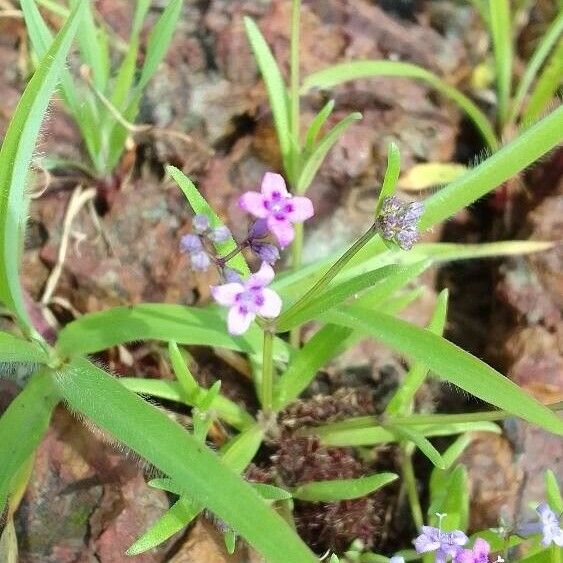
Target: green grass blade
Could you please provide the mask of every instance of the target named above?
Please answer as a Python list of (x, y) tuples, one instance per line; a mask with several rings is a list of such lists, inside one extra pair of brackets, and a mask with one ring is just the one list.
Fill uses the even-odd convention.
[(527, 94), (537, 75), (552, 49), (563, 33), (563, 9), (546, 31), (542, 37), (531, 58), (527, 64), (525, 71), (519, 83), (512, 105), (510, 120), (515, 122), (522, 109), (522, 105)]
[[(222, 224), (222, 222), (190, 179), (186, 176), (178, 169), (173, 166), (168, 165), (165, 170), (168, 174), (176, 183), (182, 191), (195, 214), (203, 214), (209, 218), (211, 226), (215, 227)], [(250, 271), (242, 253), (240, 253), (229, 261), (228, 266), (237, 270), (244, 276), (249, 275)], [(226, 243), (219, 243), (214, 246), (221, 255), (226, 255), (236, 248), (236, 243), (232, 237)]]
[(559, 144), (563, 139), (563, 129), (560, 125), (563, 121), (563, 106), (558, 108), (524, 133), (460, 178), (425, 200), (425, 211), (419, 223), (419, 229), (424, 230), (452, 216), (458, 211), (471, 204), (491, 191), (513, 176), (519, 173)]
[(541, 74), (531, 94), (523, 114), (521, 122), (524, 127), (533, 122), (541, 116), (555, 96), (556, 92), (563, 82), (563, 39), (561, 39)]
[(0, 458), (2, 462), (2, 468), (0, 472), (0, 515), (11, 492), (12, 479), (33, 453), (42, 438), (48, 427), (52, 411), (57, 403), (58, 399), (51, 375), (45, 371), (33, 376), (27, 385), (11, 403), (0, 419)]
[(311, 153), (314, 149), (318, 135), (326, 121), (333, 111), (335, 104), (335, 100), (329, 100), (312, 121), (307, 131), (305, 141), (304, 149), (306, 153)]
[(435, 374), (483, 400), (556, 434), (563, 435), (563, 420), (549, 409), (504, 376), (477, 358), (448, 341), (428, 331), (401, 320), (376, 311), (369, 313), (349, 309), (345, 312), (341, 310), (326, 315), (329, 322), (362, 330), (413, 360), (426, 364)]
[(151, 0), (137, 0), (135, 11), (132, 24), (131, 32), (131, 36), (138, 36), (141, 32), (143, 23), (150, 8)]
[(396, 427), (391, 427), (390, 431), (396, 434), (399, 440), (411, 442), (416, 445), (421, 452), (432, 462), (434, 466), (441, 469), (445, 469), (445, 463), (439, 452), (429, 441), (424, 435), (410, 428)]
[(291, 150), (291, 138), (286, 86), (277, 63), (257, 25), (251, 18), (245, 16), (244, 23), (247, 37), (264, 81), (268, 94), (279, 144), (284, 163), (287, 167)]
[(350, 500), (363, 497), (372, 493), (397, 479), (398, 475), (391, 473), (382, 473), (354, 479), (345, 479), (311, 482), (296, 488), (291, 491), (291, 495), (295, 498), (303, 501), (316, 502), (337, 502), (343, 500)]
[(49, 358), (44, 349), (37, 343), (23, 340), (5, 332), (0, 331), (0, 362), (28, 362), (46, 364)]
[(441, 523), (444, 529), (449, 530), (459, 530), (466, 531), (468, 526), (469, 516), (469, 492), (467, 471), (465, 466), (459, 465), (449, 474), (443, 472), (438, 469), (437, 473), (442, 475), (439, 486), (432, 492), (430, 500), (430, 505), (428, 509), (429, 523), (434, 526), (438, 526), (439, 522), (437, 514), (445, 514)]
[[(393, 415), (412, 411), (412, 402), (417, 392), (423, 383), (428, 373), (428, 369), (424, 364), (416, 362), (409, 370), (404, 380), (393, 397), (389, 402), (385, 410), (386, 415)], [(432, 316), (428, 325), (427, 329), (438, 336), (442, 336), (446, 321), (448, 294), (447, 290), (443, 290), (439, 295)]]
[(352, 123), (362, 118), (360, 113), (356, 112), (349, 115), (332, 128), (318, 144), (312, 153), (308, 158), (304, 164), (298, 179), (296, 189), (297, 193), (302, 194), (306, 193), (317, 172), (325, 158), (327, 154), (341, 136)]
[(387, 165), (383, 181), (375, 210), (375, 217), (378, 217), (385, 199), (393, 195), (396, 188), (400, 173), (400, 154), (398, 146), (392, 142), (388, 147)]
[(169, 342), (168, 350), (170, 359), (177, 381), (184, 393), (184, 401), (195, 398), (200, 389), (200, 387), (190, 371), (186, 361), (176, 342)]
[(275, 403), (276, 409), (280, 409), (298, 397), (308, 386), (320, 368), (334, 356), (335, 343), (347, 337), (353, 331), (349, 329), (333, 325), (328, 325), (319, 331), (297, 352), (286, 370), (279, 378), (276, 385), (276, 396)]
[(512, 77), (513, 51), (512, 26), (509, 0), (490, 0), (489, 5), (489, 23), (492, 39), (494, 56), (497, 87), (497, 99), (499, 114), (499, 122), (502, 127), (507, 121), (511, 91)]
[(498, 145), (498, 140), (487, 116), (468, 98), (456, 88), (447, 84), (434, 74), (416, 65), (409, 63), (390, 61), (365, 60), (339, 64), (309, 75), (305, 80), (302, 88), (305, 92), (313, 88), (322, 88), (327, 89), (347, 81), (380, 76), (401, 77), (422, 80), (457, 104), (471, 119), (490, 148), (495, 149)]
[(167, 51), (171, 41), (181, 13), (183, 4), (183, 0), (170, 0), (150, 33), (147, 43), (144, 63), (136, 90), (138, 94), (142, 93), (154, 75), (163, 59)]
[(28, 179), (29, 169), (42, 121), (54, 90), (64, 69), (66, 58), (82, 14), (82, 8), (78, 8), (72, 14), (57, 36), (41, 61), (37, 70), (24, 91), (9, 125), (0, 150), (0, 299), (14, 314), (24, 330), (30, 334), (34, 332), (24, 305), (19, 278), (19, 264), (23, 241), (21, 240), (22, 228), (26, 220), (25, 214), (27, 209), (25, 189)]
[[(196, 406), (196, 400), (187, 400), (179, 383), (174, 381), (128, 377), (121, 377), (118, 381), (128, 389), (141, 395), (147, 395), (170, 401), (182, 403), (192, 407)], [(211, 408), (216, 412), (217, 416), (235, 428), (242, 430), (255, 423), (254, 418), (241, 407), (222, 395), (218, 395), (211, 404)], [(200, 393), (196, 397), (199, 399), (207, 393), (206, 389), (200, 388)]]
[[(76, 359), (57, 374), (56, 384), (68, 405), (120, 442), (130, 448), (174, 481), (189, 488), (190, 496), (194, 501), (205, 506), (225, 522), (268, 560), (274, 563), (304, 563), (317, 561), (313, 554), (284, 520), (269, 507), (254, 489), (220, 461), (219, 457), (203, 445), (163, 413), (124, 388), (119, 382), (86, 360)], [(142, 424), (131, 424), (131, 421), (142, 421)]]
[(546, 498), (550, 507), (557, 513), (563, 513), (563, 498), (554, 472), (548, 469), (545, 474), (545, 482)]
[(152, 339), (166, 341), (173, 341), (183, 344), (216, 346), (249, 353), (253, 351), (246, 338), (235, 338), (226, 333), (223, 319), (212, 311), (171, 304), (142, 304), (128, 307), (118, 307), (105, 311), (86, 315), (70, 323), (60, 331), (57, 343), (57, 349), (62, 356), (71, 357), (98, 352), (117, 345), (142, 340)]

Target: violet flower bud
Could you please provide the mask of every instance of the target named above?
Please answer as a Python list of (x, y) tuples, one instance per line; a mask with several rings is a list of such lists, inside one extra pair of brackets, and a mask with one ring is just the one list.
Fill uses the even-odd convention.
[(267, 222), (265, 219), (259, 219), (253, 223), (250, 227), (248, 233), (248, 237), (250, 240), (254, 239), (258, 239), (265, 238), (269, 233)]
[(208, 237), (212, 242), (218, 243), (222, 243), (227, 241), (231, 238), (231, 233), (229, 229), (225, 226), (221, 225), (210, 230)]
[(192, 268), (197, 271), (203, 271), (207, 270), (211, 262), (209, 257), (205, 251), (200, 251), (191, 254), (190, 256)]
[(259, 257), (262, 261), (272, 265), (280, 258), (280, 253), (278, 249), (275, 245), (271, 244), (254, 241), (250, 241), (250, 247), (251, 251)]
[(422, 202), (410, 202), (404, 203), (394, 196), (385, 198), (380, 213), (376, 220), (377, 226), (381, 235), (385, 240), (394, 241), (404, 250), (410, 250), (414, 245), (418, 239), (419, 235), (417, 224), (424, 210), (424, 206)]
[(203, 247), (202, 243), (200, 239), (197, 235), (192, 234), (188, 234), (181, 237), (180, 246), (182, 252), (189, 254), (196, 252), (201, 251)]
[(199, 234), (203, 234), (209, 229), (210, 225), (209, 218), (202, 214), (198, 214), (193, 217), (192, 222), (193, 227), (195, 232)]
[(223, 276), (226, 283), (242, 283), (242, 279), (241, 275), (237, 270), (227, 267), (226, 266), (223, 270)]

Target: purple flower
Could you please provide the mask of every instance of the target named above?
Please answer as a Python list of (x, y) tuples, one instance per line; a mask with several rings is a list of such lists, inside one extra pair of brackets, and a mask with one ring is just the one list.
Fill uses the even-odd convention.
[(449, 555), (453, 558), (461, 551), (461, 547), (467, 543), (468, 539), (466, 535), (460, 531), (445, 532), (438, 528), (427, 526), (421, 526), (420, 534), (413, 542), (417, 553), (424, 553), (436, 551), (436, 563), (445, 563)]
[(202, 214), (198, 214), (193, 217), (192, 222), (193, 227), (195, 232), (199, 234), (205, 233), (210, 227), (210, 223), (208, 217)]
[(265, 219), (268, 229), (276, 238), (282, 248), (288, 246), (294, 238), (293, 224), (304, 221), (313, 216), (314, 212), (312, 201), (308, 197), (293, 196), (288, 192), (283, 177), (278, 174), (268, 172), (264, 176), (261, 187), (261, 193), (250, 191), (243, 194), (239, 200), (239, 206), (259, 219)]
[(455, 563), (488, 563), (488, 558), (490, 551), (490, 545), (484, 539), (477, 538), (472, 549), (463, 549), (458, 552), (454, 559)]
[(180, 246), (182, 251), (187, 254), (190, 258), (193, 270), (204, 271), (209, 267), (211, 261), (205, 250), (202, 241), (198, 235), (188, 234), (182, 237), (180, 241)]
[(221, 225), (210, 230), (208, 237), (212, 242), (217, 243), (222, 243), (227, 241), (231, 238), (231, 233), (229, 229), (225, 226)]
[(242, 279), (240, 274), (237, 270), (227, 267), (226, 266), (223, 270), (223, 276), (226, 282), (229, 283), (242, 283)]
[(404, 557), (396, 555), (389, 559), (389, 563), (405, 563), (405, 561)]
[(245, 332), (257, 315), (268, 318), (274, 318), (279, 315), (282, 305), (281, 297), (274, 291), (266, 287), (274, 279), (274, 272), (270, 265), (263, 263), (259, 271), (252, 275), (244, 282), (233, 282), (211, 287), (213, 298), (221, 305), (229, 307), (227, 322), (229, 332), (234, 335), (239, 335)]
[(385, 198), (382, 206), (381, 211), (377, 219), (378, 230), (383, 238), (387, 240), (393, 240), (404, 250), (410, 250), (418, 239), (419, 233), (416, 225), (424, 210), (423, 202), (415, 202), (405, 203), (393, 196)]
[(275, 245), (251, 240), (249, 245), (252, 252), (258, 256), (262, 261), (272, 265), (280, 258), (280, 254), (278, 249)]
[(518, 530), (519, 534), (526, 536), (537, 533), (542, 533), (542, 538), (541, 543), (546, 546), (553, 544), (563, 548), (563, 530), (560, 526), (560, 516), (551, 509), (547, 503), (543, 502), (535, 509), (540, 518), (539, 522), (527, 524), (523, 526)]

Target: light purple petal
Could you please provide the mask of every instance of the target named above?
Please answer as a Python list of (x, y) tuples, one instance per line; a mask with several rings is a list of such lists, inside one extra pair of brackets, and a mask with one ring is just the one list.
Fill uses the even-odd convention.
[(237, 306), (233, 306), (229, 311), (227, 319), (228, 330), (231, 335), (240, 335), (247, 331), (251, 322), (255, 319), (255, 314), (242, 307)]
[(553, 541), (557, 546), (562, 547), (563, 547), (563, 529), (559, 529), (559, 530), (553, 537)]
[(281, 248), (285, 248), (293, 241), (294, 235), (294, 231), (293, 227), (291, 223), (285, 220), (279, 220), (272, 216), (268, 217), (268, 226), (273, 235), (275, 236)]
[(419, 553), (424, 553), (437, 550), (441, 546), (440, 542), (426, 534), (422, 532), (414, 541), (415, 550)]
[(242, 284), (242, 279), (241, 275), (237, 270), (227, 267), (225, 267), (223, 271), (223, 276), (224, 278), (227, 283), (237, 283)]
[(490, 551), (490, 547), (489, 543), (485, 540), (481, 538), (477, 538), (475, 541), (473, 548), (473, 552), (477, 555), (480, 556), (484, 556), (488, 555)]
[(240, 207), (247, 212), (259, 218), (266, 218), (269, 213), (264, 204), (264, 196), (257, 192), (248, 191), (241, 195), (238, 202)]
[(216, 243), (222, 243), (227, 241), (231, 238), (231, 233), (229, 229), (225, 226), (219, 226), (214, 228), (213, 228), (209, 234), (209, 239)]
[(229, 307), (235, 305), (237, 295), (244, 292), (245, 288), (242, 284), (234, 282), (211, 287), (211, 292), (214, 299), (221, 305)]
[(246, 288), (263, 288), (270, 284), (274, 278), (275, 273), (272, 267), (267, 263), (263, 262), (259, 270), (253, 274), (249, 277), (245, 284)]
[(181, 237), (180, 246), (182, 251), (188, 253), (199, 252), (202, 248), (202, 243), (200, 239), (197, 235), (192, 234), (188, 234)]
[(282, 301), (280, 297), (274, 290), (268, 288), (262, 289), (262, 294), (264, 301), (258, 310), (258, 314), (264, 317), (269, 318), (275, 318), (280, 314), (282, 306)]
[(208, 269), (211, 262), (209, 256), (204, 251), (195, 252), (190, 254), (191, 265), (194, 270), (199, 271), (204, 271)]
[(204, 233), (208, 229), (210, 225), (209, 218), (202, 214), (198, 214), (193, 217), (192, 222), (193, 227), (196, 232), (200, 234)]
[(545, 521), (551, 518), (554, 513), (546, 502), (542, 502), (537, 506), (536, 511), (539, 515), (542, 521)]
[(289, 194), (287, 190), (284, 178), (280, 175), (275, 173), (268, 172), (264, 175), (261, 186), (261, 191), (265, 198), (269, 200), (273, 197), (276, 197), (276, 194), (283, 197), (287, 197)]
[(287, 212), (287, 218), (292, 222), (302, 222), (310, 218), (314, 215), (314, 210), (312, 202), (309, 198), (305, 197), (297, 196), (292, 198), (287, 202), (291, 205), (292, 209), (288, 214)]
[(389, 563), (405, 563), (405, 561), (404, 557), (396, 555), (389, 559)]
[(468, 541), (468, 538), (466, 534), (460, 531), (454, 531), (452, 532), (448, 532), (449, 536), (448, 539), (449, 539), (451, 543), (456, 545), (461, 546), (465, 545)]

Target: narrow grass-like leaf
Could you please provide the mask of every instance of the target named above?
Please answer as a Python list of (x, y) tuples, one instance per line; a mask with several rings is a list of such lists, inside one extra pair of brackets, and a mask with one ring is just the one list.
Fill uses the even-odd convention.
[(540, 69), (547, 58), (551, 50), (563, 33), (563, 10), (560, 10), (558, 15), (545, 32), (541, 38), (532, 56), (527, 64), (523, 75), (519, 82), (516, 93), (513, 100), (510, 120), (515, 121), (521, 110), (523, 102)]
[(378, 76), (386, 76), (418, 79), (423, 81), (456, 103), (472, 120), (481, 133), (489, 147), (495, 149), (498, 145), (498, 140), (487, 116), (468, 98), (456, 88), (447, 84), (431, 72), (414, 64), (404, 62), (366, 60), (342, 63), (312, 74), (305, 78), (302, 90), (307, 91), (314, 88), (323, 88), (327, 89), (351, 80), (363, 79)]
[(193, 398), (196, 396), (200, 388), (198, 384), (189, 369), (185, 359), (182, 354), (176, 342), (169, 342), (168, 349), (171, 363), (178, 382), (185, 394), (186, 400)]
[(405, 427), (390, 427), (391, 432), (397, 435), (398, 438), (402, 441), (406, 440), (415, 444), (422, 453), (437, 467), (441, 469), (445, 469), (445, 463), (440, 454), (424, 435), (418, 432), (411, 427), (409, 428)]
[(2, 468), (0, 472), (0, 513), (1, 515), (6, 502), (11, 492), (12, 479), (32, 454), (47, 430), (52, 411), (59, 400), (50, 373), (43, 371), (32, 377), (27, 385), (12, 402), (0, 418), (0, 458), (2, 462)]
[(292, 490), (291, 494), (294, 498), (305, 501), (314, 502), (337, 502), (343, 500), (349, 500), (359, 498), (368, 495), (394, 481), (398, 478), (398, 475), (391, 473), (382, 473), (354, 479), (344, 479), (336, 480), (311, 482), (300, 486)]
[(166, 341), (173, 341), (183, 344), (216, 346), (239, 351), (253, 352), (247, 340), (230, 336), (224, 329), (224, 320), (212, 311), (171, 304), (147, 304), (124, 306), (97, 313), (88, 314), (70, 323), (61, 330), (57, 343), (57, 349), (61, 355), (70, 357), (98, 352), (117, 345), (142, 340), (152, 339)]
[(351, 334), (352, 330), (348, 328), (332, 325), (328, 325), (319, 331), (297, 352), (286, 370), (277, 380), (274, 400), (276, 409), (280, 409), (299, 396), (308, 386), (314, 378), (319, 369), (334, 355), (335, 343), (339, 342)]
[(440, 482), (438, 487), (432, 491), (430, 505), (428, 509), (429, 520), (431, 525), (438, 526), (439, 522), (437, 514), (445, 514), (441, 522), (443, 529), (450, 530), (459, 530), (466, 531), (469, 523), (469, 492), (467, 471), (464, 466), (460, 465), (448, 475), (444, 475)]
[(137, 0), (135, 11), (133, 18), (131, 30), (131, 36), (139, 35), (142, 29), (142, 26), (151, 4), (151, 0)]
[(48, 355), (39, 343), (24, 340), (5, 332), (0, 331), (0, 362), (28, 362), (46, 364), (49, 359)]
[(398, 146), (393, 142), (388, 145), (387, 165), (383, 181), (378, 198), (374, 215), (377, 217), (380, 212), (385, 199), (393, 195), (395, 191), (399, 177), (400, 171), (400, 152)]
[[(75, 359), (57, 374), (56, 383), (63, 397), (71, 407), (126, 446), (130, 448), (173, 480), (189, 488), (191, 499), (205, 506), (225, 522), (268, 560), (274, 563), (315, 563), (316, 558), (285, 521), (268, 506), (254, 489), (220, 461), (219, 457), (201, 444), (163, 413), (123, 387), (119, 382), (84, 359)], [(131, 420), (142, 421), (142, 424), (130, 424)]]
[(360, 113), (356, 112), (349, 115), (332, 128), (322, 139), (308, 158), (304, 164), (298, 179), (296, 187), (297, 193), (302, 194), (306, 193), (325, 157), (330, 150), (349, 126), (354, 122), (362, 118)]
[(426, 330), (394, 317), (375, 311), (370, 314), (363, 311), (349, 310), (345, 311), (335, 311), (326, 315), (328, 322), (362, 330), (413, 360), (426, 364), (434, 373), (479, 398), (554, 433), (563, 435), (563, 420), (507, 378), (477, 358), (448, 341)]
[(557, 479), (557, 478), (552, 470), (548, 469), (545, 474), (545, 482), (546, 498), (550, 507), (557, 513), (559, 514), (563, 513), (563, 500)]
[(272, 501), (279, 501), (288, 500), (292, 498), (292, 494), (285, 490), (275, 486), (261, 483), (250, 483), (260, 494), (264, 499)]
[(329, 100), (312, 121), (307, 131), (306, 135), (304, 148), (307, 153), (311, 153), (315, 147), (316, 141), (321, 129), (332, 112), (335, 105), (335, 100)]
[(419, 223), (419, 229), (425, 230), (452, 216), (458, 211), (476, 201), (537, 160), (560, 143), (563, 138), (563, 129), (560, 125), (563, 121), (563, 106), (561, 106), (466, 174), (425, 200), (425, 211)]
[(37, 70), (24, 91), (9, 125), (0, 150), (0, 299), (15, 315), (23, 329), (30, 334), (34, 333), (23, 300), (19, 277), (19, 264), (22, 247), (21, 227), (25, 222), (26, 201), (25, 188), (28, 177), (30, 164), (43, 118), (47, 109), (49, 101), (64, 68), (66, 58), (82, 15), (82, 7), (78, 7), (69, 18), (42, 59)]
[[(424, 364), (416, 362), (410, 369), (393, 397), (389, 402), (385, 410), (386, 415), (390, 415), (412, 411), (412, 402), (418, 390), (423, 383), (429, 370)], [(431, 332), (441, 337), (445, 326), (447, 312), (448, 290), (443, 290), (439, 295), (430, 321), (427, 328)]]
[(149, 82), (157, 70), (167, 51), (171, 41), (181, 13), (183, 4), (183, 0), (170, 0), (149, 35), (146, 47), (145, 55), (145, 59), (138, 84), (136, 86), (136, 93), (142, 93)]
[[(174, 381), (152, 379), (123, 377), (118, 380), (128, 389), (142, 395), (147, 395), (166, 400), (182, 403), (192, 407), (196, 406), (196, 400), (201, 400), (208, 393), (207, 389), (199, 388), (198, 394), (194, 395), (193, 400), (187, 400), (182, 388), (178, 382)], [(220, 394), (211, 402), (211, 407), (215, 412), (219, 418), (236, 428), (242, 430), (255, 423), (254, 418), (241, 407), (226, 397)]]
[(254, 424), (246, 429), (226, 444), (221, 450), (221, 458), (227, 466), (238, 474), (242, 473), (249, 464), (254, 458), (262, 442), (264, 435), (264, 431), (258, 424)]
[[(166, 171), (181, 189), (195, 214), (202, 214), (208, 217), (210, 224), (214, 227), (223, 224), (219, 218), (190, 179), (185, 176), (180, 170), (168, 164)], [(237, 270), (244, 276), (249, 275), (250, 270), (241, 252), (229, 261), (229, 266)], [(236, 243), (232, 237), (227, 242), (215, 244), (218, 252), (222, 255), (226, 255), (236, 248)]]
[(560, 87), (563, 81), (563, 39), (560, 39), (557, 46), (539, 77), (525, 108), (521, 122), (524, 127), (533, 122), (544, 112)]
[(291, 149), (291, 138), (289, 120), (289, 112), (286, 86), (277, 63), (270, 50), (260, 30), (251, 18), (245, 16), (244, 21), (246, 33), (257, 63), (263, 78), (268, 94), (279, 144), (284, 162), (287, 165)]
[(502, 127), (505, 124), (508, 116), (509, 104), (511, 93), (512, 75), (513, 53), (512, 25), (509, 0), (489, 0), (489, 23), (492, 39), (494, 55), (496, 79), (497, 85), (497, 100), (499, 112), (499, 121)]

